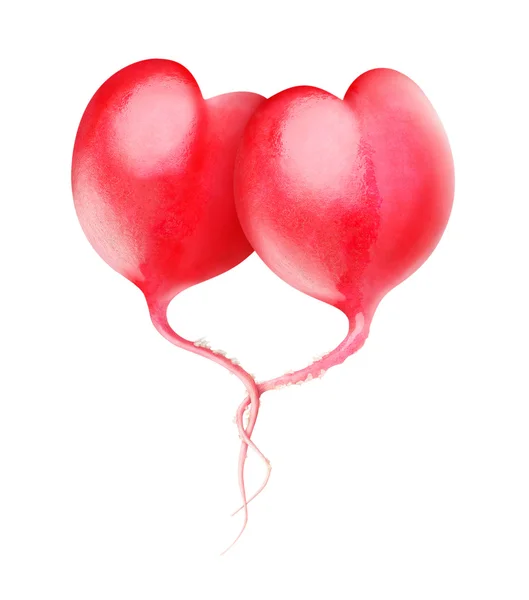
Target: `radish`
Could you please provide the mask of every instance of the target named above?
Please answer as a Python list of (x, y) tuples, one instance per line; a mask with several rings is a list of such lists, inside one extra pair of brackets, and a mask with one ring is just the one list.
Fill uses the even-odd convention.
[[(175, 333), (167, 321), (167, 307), (175, 296), (186, 289), (229, 270), (249, 256), (252, 250), (242, 231), (236, 215), (233, 194), (233, 170), (236, 152), (245, 124), (264, 97), (251, 93), (231, 93), (204, 100), (197, 83), (189, 71), (179, 64), (168, 60), (153, 59), (132, 64), (110, 77), (93, 96), (82, 117), (75, 142), (72, 165), (72, 188), (76, 211), (83, 230), (93, 247), (109, 265), (136, 285), (145, 295), (153, 324), (164, 337), (177, 346), (210, 359), (237, 375), (246, 388), (252, 408), (252, 419), (245, 431), (241, 417), (238, 421), (240, 437), (266, 460), (250, 439), (259, 409), (259, 393), (253, 377), (220, 352), (212, 350), (203, 343), (187, 340)], [(239, 465), (239, 481), (245, 512), (243, 531), (248, 519), (242, 464)]]
[[(349, 88), (343, 101), (328, 92), (312, 87), (290, 88), (270, 98), (258, 108), (246, 127), (238, 154), (234, 176), (236, 209), (244, 232), (260, 258), (284, 281), (301, 291), (341, 310), (349, 320), (348, 334), (336, 349), (306, 368), (260, 384), (260, 392), (309, 380), (342, 362), (364, 345), (376, 307), (386, 294), (420, 267), (438, 244), (450, 215), (454, 193), (454, 168), (449, 143), (437, 114), (420, 88), (406, 76), (391, 69), (374, 69), (358, 77)], [(239, 409), (244, 411), (249, 404), (246, 400)]]

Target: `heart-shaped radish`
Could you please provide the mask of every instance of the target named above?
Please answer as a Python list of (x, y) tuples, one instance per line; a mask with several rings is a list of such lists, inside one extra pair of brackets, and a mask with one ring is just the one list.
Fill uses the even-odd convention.
[[(246, 387), (255, 417), (259, 407), (259, 395), (253, 378), (236, 363), (200, 343), (194, 343), (177, 335), (168, 324), (166, 313), (170, 301), (183, 290), (229, 270), (245, 259), (253, 251), (241, 229), (235, 211), (233, 193), (233, 170), (237, 146), (248, 119), (264, 98), (254, 93), (231, 93), (204, 100), (196, 81), (187, 69), (173, 61), (156, 59), (138, 62), (119, 71), (104, 83), (92, 98), (81, 120), (74, 147), (72, 169), (72, 185), (76, 211), (83, 230), (93, 247), (108, 264), (139, 287), (146, 297), (153, 323), (160, 333), (175, 345), (206, 357), (222, 365), (238, 376)], [(240, 421), (239, 428), (244, 440), (258, 451), (250, 440), (254, 421), (245, 432)], [(241, 490), (245, 504), (244, 483), (241, 478)]]
[(72, 167), (72, 180), (75, 205), (82, 228), (90, 242), (107, 263), (138, 286), (144, 293), (151, 304), (165, 304), (186, 288), (229, 270), (253, 252), (239, 225), (234, 208), (232, 176), (236, 148), (246, 122), (264, 98), (252, 93), (225, 94), (205, 101), (194, 78), (183, 66), (168, 60), (146, 60), (126, 67), (107, 80), (90, 101), (81, 121), (76, 139)]
[(454, 192), (454, 169), (449, 143), (435, 110), (417, 85), (401, 73), (387, 69), (374, 69), (356, 79), (342, 100), (323, 90), (311, 87), (291, 88), (275, 95), (259, 107), (245, 129), (235, 169), (235, 196), (237, 212), (245, 234), (259, 256), (283, 280), (305, 293), (343, 311), (350, 322), (348, 334), (337, 348), (305, 369), (259, 384), (260, 392), (320, 376), (327, 369), (342, 362), (364, 344), (374, 312), (384, 295), (415, 271), (427, 258), (440, 240), (450, 215)]

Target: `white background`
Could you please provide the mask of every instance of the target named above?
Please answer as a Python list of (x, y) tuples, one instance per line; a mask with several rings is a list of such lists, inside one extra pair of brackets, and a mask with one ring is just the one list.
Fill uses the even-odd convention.
[[(527, 37), (521, 2), (351, 2), (152, 1), (15, 2), (1, 11), (1, 155), (0, 242), (1, 246), (0, 515), (0, 599), (5, 600), (321, 598), (371, 600), (489, 599), (528, 600), (529, 591), (529, 394), (527, 379), (528, 146)], [(191, 69), (205, 96), (246, 89), (268, 96), (293, 85), (311, 84), (342, 96), (353, 79), (367, 69), (383, 66), (403, 71), (421, 86), (437, 109), (451, 140), (456, 168), (456, 197), (452, 218), (440, 246), (420, 271), (386, 297), (374, 318), (370, 338), (359, 354), (314, 383), (265, 395), (255, 437), (275, 469), (268, 489), (251, 507), (249, 528), (239, 544), (223, 558), (218, 555), (238, 531), (240, 521), (228, 515), (239, 503), (236, 472), (239, 439), (231, 417), (244, 394), (238, 381), (214, 364), (174, 348), (154, 332), (140, 291), (104, 264), (84, 238), (74, 212), (70, 189), (70, 156), (78, 122), (89, 99), (103, 81), (125, 65), (149, 57), (171, 58)], [(344, 316), (283, 284), (254, 256), (233, 271), (183, 294), (169, 309), (174, 329), (194, 339), (204, 336), (237, 358), (261, 380), (299, 366), (335, 346), (347, 331)], [(258, 482), (263, 470), (253, 455), (248, 464), (250, 488)]]

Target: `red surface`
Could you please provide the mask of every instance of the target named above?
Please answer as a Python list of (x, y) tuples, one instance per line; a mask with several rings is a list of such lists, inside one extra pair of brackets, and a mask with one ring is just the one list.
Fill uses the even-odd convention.
[(82, 228), (92, 245), (107, 263), (142, 289), (151, 301), (168, 301), (185, 288), (227, 271), (245, 259), (252, 251), (237, 221), (233, 201), (233, 165), (237, 146), (245, 124), (254, 110), (265, 99), (254, 93), (230, 93), (204, 101), (196, 81), (186, 68), (170, 60), (147, 60), (125, 67), (104, 83), (91, 100), (82, 118), (75, 143), (72, 168), (72, 182), (75, 205)]
[(368, 323), (378, 303), (385, 294), (419, 267), (434, 249), (446, 226), (453, 202), (454, 178), (452, 158), (447, 138), (435, 111), (421, 90), (406, 76), (388, 69), (377, 69), (361, 75), (350, 87), (343, 101), (323, 90), (309, 87), (290, 88), (272, 97), (259, 108), (249, 122), (244, 134), (235, 172), (236, 206), (243, 229), (253, 247), (268, 266), (285, 281), (303, 292), (339, 308), (351, 319), (361, 312)]

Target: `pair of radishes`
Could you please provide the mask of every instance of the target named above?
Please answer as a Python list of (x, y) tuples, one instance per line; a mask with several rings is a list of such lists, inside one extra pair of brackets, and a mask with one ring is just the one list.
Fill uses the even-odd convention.
[[(354, 80), (343, 100), (315, 87), (294, 87), (267, 99), (252, 93), (231, 93), (204, 100), (195, 79), (183, 66), (168, 60), (146, 60), (126, 67), (108, 79), (94, 95), (81, 120), (73, 152), (72, 177), (73, 194), (80, 223), (91, 244), (108, 264), (138, 286), (146, 297), (152, 321), (159, 332), (175, 345), (214, 360), (238, 376), (249, 394), (237, 411), (237, 423), (242, 442), (239, 465), (239, 478), (245, 516), (243, 530), (248, 516), (243, 470), (249, 445), (270, 465), (251, 440), (262, 392), (286, 384), (307, 380), (347, 358), (364, 344), (375, 309), (385, 294), (416, 270), (435, 248), (449, 219), (455, 189), (451, 150), (440, 121), (425, 95), (408, 77), (389, 69), (374, 69)], [(258, 385), (243, 368), (205, 345), (182, 338), (171, 329), (166, 316), (169, 303), (181, 291), (231, 269), (250, 255), (253, 249), (278, 276), (296, 288), (343, 311), (351, 323), (346, 338), (333, 352), (303, 370)], [(242, 417), (249, 406), (249, 417), (246, 427)]]

